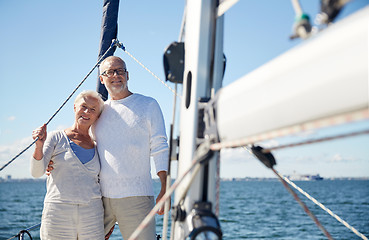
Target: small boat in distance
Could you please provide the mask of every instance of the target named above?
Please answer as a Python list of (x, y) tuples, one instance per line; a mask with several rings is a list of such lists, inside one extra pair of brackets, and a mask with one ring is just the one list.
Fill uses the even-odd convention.
[(294, 174), (290, 176), (286, 176), (292, 181), (315, 181), (322, 180), (325, 179), (318, 174), (315, 175), (303, 174), (304, 175), (298, 174), (294, 172)]

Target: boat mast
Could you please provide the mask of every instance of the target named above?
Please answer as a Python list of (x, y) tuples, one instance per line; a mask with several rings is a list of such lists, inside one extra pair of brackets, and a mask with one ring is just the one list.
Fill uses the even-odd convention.
[[(183, 97), (181, 105), (180, 128), (180, 138), (178, 170), (178, 176), (182, 175), (191, 165), (196, 150), (201, 142), (204, 141), (202, 129), (198, 127), (204, 121), (199, 116), (199, 101), (206, 101), (212, 97), (216, 91), (220, 88), (223, 75), (224, 66), (223, 55), (223, 17), (217, 18), (217, 8), (220, 2), (216, 0), (188, 0), (185, 29), (185, 63), (183, 81)], [(188, 174), (181, 185), (176, 190), (175, 195), (174, 206), (178, 207), (172, 211), (181, 210), (186, 219), (175, 220), (172, 236), (175, 239), (184, 239), (193, 231), (189, 218), (196, 202), (211, 203), (211, 212), (214, 213), (216, 209), (216, 191), (217, 161), (220, 155), (216, 152), (207, 164), (202, 164), (199, 173), (194, 177), (194, 171)], [(192, 177), (192, 185), (187, 189)], [(184, 199), (181, 198), (185, 195)]]
[[(112, 43), (112, 40), (117, 38), (118, 26), (118, 20), (119, 0), (104, 0), (103, 7), (103, 14), (102, 19), (101, 32), (99, 52), (98, 59), (108, 50)], [(104, 101), (108, 99), (108, 93), (105, 85), (101, 84), (99, 77), (100, 73), (98, 73), (97, 86), (97, 91), (101, 94)], [(115, 45), (106, 55), (106, 57), (113, 55), (116, 49)]]

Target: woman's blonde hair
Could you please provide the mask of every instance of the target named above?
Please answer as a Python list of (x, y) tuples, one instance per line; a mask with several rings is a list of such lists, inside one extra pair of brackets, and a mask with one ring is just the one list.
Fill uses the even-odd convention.
[(98, 92), (91, 90), (85, 90), (78, 94), (74, 101), (74, 104), (78, 104), (80, 101), (86, 97), (91, 97), (97, 99), (100, 107), (100, 115), (103, 109), (104, 103), (104, 101), (102, 99), (101, 94), (98, 93)]

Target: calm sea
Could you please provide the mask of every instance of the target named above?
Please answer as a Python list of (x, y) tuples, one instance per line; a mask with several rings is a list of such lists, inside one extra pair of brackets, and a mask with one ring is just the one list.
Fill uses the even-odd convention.
[[(225, 240), (236, 239), (326, 239), (321, 232), (279, 181), (258, 181), (221, 181), (220, 220)], [(369, 236), (369, 180), (324, 180), (322, 181), (297, 182), (295, 183), (367, 237)], [(36, 225), (40, 222), (43, 200), (45, 192), (45, 182), (0, 182), (0, 240), (8, 239), (23, 229)], [(361, 239), (332, 217), (304, 197), (299, 195), (331, 235), (336, 239)], [(162, 217), (157, 217), (157, 232), (161, 235), (162, 223)], [(122, 238), (117, 228), (110, 239), (115, 240)], [(38, 229), (31, 231), (33, 239), (39, 239)]]

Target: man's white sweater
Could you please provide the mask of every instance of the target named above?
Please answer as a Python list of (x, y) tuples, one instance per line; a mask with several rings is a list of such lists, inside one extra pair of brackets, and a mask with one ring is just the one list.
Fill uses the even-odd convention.
[(159, 105), (153, 98), (144, 96), (139, 94), (133, 94), (123, 99), (117, 100), (109, 100), (105, 102), (104, 109), (101, 115), (95, 125), (93, 130), (95, 135), (101, 164), (100, 183), (103, 197), (118, 198), (137, 196), (154, 196), (151, 173), (150, 156), (155, 161), (156, 172), (163, 171), (167, 171), (168, 165), (168, 147), (164, 121)]

